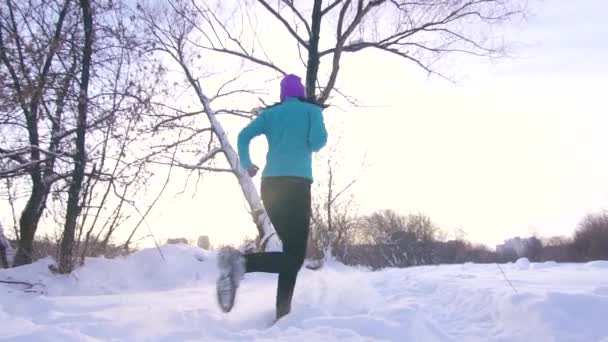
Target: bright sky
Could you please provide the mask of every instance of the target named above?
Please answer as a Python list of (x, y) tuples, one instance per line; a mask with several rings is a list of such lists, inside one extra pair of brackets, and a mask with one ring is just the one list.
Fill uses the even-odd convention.
[[(532, 230), (543, 236), (570, 235), (584, 214), (608, 207), (608, 133), (608, 110), (603, 98), (608, 87), (608, 23), (602, 15), (608, 11), (608, 2), (601, 0), (537, 2), (528, 21), (510, 30), (507, 39), (518, 43), (515, 58), (491, 62), (478, 59), (447, 60), (443, 67), (456, 75), (456, 85), (434, 78), (429, 79), (420, 70), (398, 58), (376, 53), (367, 53), (347, 57), (342, 65), (339, 82), (340, 90), (358, 99), (365, 107), (342, 106), (326, 110), (325, 117), (330, 133), (330, 145), (335, 148), (334, 158), (340, 159), (338, 174), (343, 184), (359, 179), (352, 190), (362, 214), (390, 207), (404, 214), (422, 211), (447, 232), (461, 227), (471, 240), (493, 246), (506, 238), (529, 235)], [(230, 175), (207, 175), (193, 196), (194, 184), (190, 184), (185, 194), (175, 195), (184, 185), (183, 175), (176, 174), (172, 193), (166, 194), (159, 209), (151, 215), (147, 223), (160, 241), (168, 237), (186, 237), (194, 240), (200, 235), (209, 235), (213, 244), (238, 243), (246, 236), (253, 236), (256, 232), (235, 179)], [(261, 137), (252, 145), (254, 162), (263, 167), (265, 143)], [(238, 121), (227, 128), (233, 142), (246, 121)], [(278, 81), (260, 84), (278, 97)], [(314, 171), (319, 181), (323, 180), (324, 167), (318, 164)], [(328, 157), (329, 148), (318, 159)], [(360, 167), (365, 154), (365, 167)], [(277, 37), (277, 47), (283, 43)]]

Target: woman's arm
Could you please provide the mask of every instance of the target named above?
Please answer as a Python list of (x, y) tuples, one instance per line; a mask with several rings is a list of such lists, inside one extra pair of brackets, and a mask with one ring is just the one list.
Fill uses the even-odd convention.
[(313, 152), (317, 152), (321, 150), (325, 145), (327, 141), (327, 132), (324, 123), (323, 114), (320, 108), (316, 106), (311, 106), (311, 110), (309, 113), (309, 131), (308, 142), (309, 146)]
[(237, 145), (240, 163), (243, 168), (247, 170), (254, 166), (250, 158), (250, 149), (249, 151), (250, 142), (253, 138), (257, 136), (265, 133), (266, 120), (263, 111), (257, 118), (250, 123), (239, 133)]

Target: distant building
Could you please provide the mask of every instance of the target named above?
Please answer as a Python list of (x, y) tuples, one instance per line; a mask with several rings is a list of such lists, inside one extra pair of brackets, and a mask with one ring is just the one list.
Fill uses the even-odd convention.
[(167, 244), (188, 244), (188, 240), (185, 238), (170, 238), (167, 240)]
[(514, 251), (517, 257), (521, 257), (525, 255), (528, 247), (530, 245), (533, 238), (524, 238), (516, 237), (504, 241), (504, 243), (496, 246), (496, 252), (499, 254), (506, 254), (510, 252), (510, 251)]

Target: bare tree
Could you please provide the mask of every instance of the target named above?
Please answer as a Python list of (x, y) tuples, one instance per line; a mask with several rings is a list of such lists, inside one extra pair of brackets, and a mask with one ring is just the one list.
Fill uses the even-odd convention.
[(608, 211), (603, 211), (598, 213), (588, 214), (580, 223), (574, 235), (572, 246), (576, 257), (578, 261), (604, 260), (608, 260)]
[(556, 236), (548, 238), (542, 240), (542, 254), (541, 258), (546, 261), (567, 262), (575, 262), (573, 247), (572, 239), (560, 236)]
[(377, 247), (378, 251), (382, 253), (387, 263), (392, 266), (407, 266), (437, 263), (439, 259), (438, 250), (439, 228), (431, 221), (429, 217), (423, 214), (411, 214), (407, 216), (401, 215), (392, 210), (382, 210), (363, 218), (359, 227), (363, 232), (366, 242), (371, 245)]
[(387, 209), (373, 213), (371, 215), (364, 217), (364, 226), (363, 233), (365, 237), (365, 241), (372, 244), (382, 244), (391, 241), (391, 237), (397, 232), (407, 230), (407, 218), (404, 216), (399, 214), (392, 210)]
[(543, 249), (542, 241), (536, 236), (533, 236), (529, 238), (528, 237), (525, 249), (524, 256), (530, 260), (530, 261), (537, 262), (541, 261), (542, 257)]
[[(348, 247), (355, 242), (355, 238), (358, 221), (356, 204), (354, 197), (350, 192), (353, 186), (356, 182), (356, 178), (343, 184), (336, 175), (337, 161), (330, 156), (327, 160), (327, 178), (325, 183), (319, 183), (317, 193), (323, 194), (314, 199), (313, 204), (308, 249), (309, 247), (308, 256), (317, 259), (323, 256), (333, 256), (344, 257), (348, 252)], [(336, 155), (334, 150), (331, 154)]]
[[(413, 63), (431, 75), (448, 78), (437, 65), (438, 60), (453, 54), (463, 54), (482, 57), (498, 57), (506, 55), (506, 47), (497, 30), (499, 26), (520, 17), (526, 10), (526, 0), (438, 0), (420, 1), (378, 0), (317, 0), (296, 2), (291, 0), (270, 1), (266, 0), (249, 0), (237, 10), (246, 11), (246, 19), (240, 30), (255, 30), (257, 26), (255, 9), (257, 4), (288, 32), (306, 70), (306, 88), (308, 98), (322, 104), (326, 103), (337, 83), (342, 57), (348, 53), (354, 53), (369, 49), (373, 49), (397, 56), (408, 62)], [(206, 36), (206, 41), (201, 48), (231, 55), (280, 73), (284, 73), (279, 61), (270, 59), (257, 51), (265, 51), (257, 35), (249, 45), (217, 15), (212, 15), (208, 23), (213, 33)], [(190, 0), (195, 8), (212, 12), (206, 1)], [(321, 39), (322, 34), (326, 37), (332, 35), (331, 41)], [(323, 68), (324, 60), (328, 60), (328, 66)], [(230, 38), (223, 41), (221, 34)], [(189, 17), (193, 17), (191, 13), (182, 12)], [(249, 27), (245, 28), (246, 23), (250, 23)]]
[[(67, 135), (61, 123), (65, 104), (73, 78), (68, 70), (75, 67), (68, 58), (62, 62), (58, 61), (60, 55), (69, 55), (69, 44), (63, 44), (69, 37), (74, 24), (73, 11), (70, 0), (44, 2), (40, 1), (16, 2), (9, 0), (0, 5), (0, 60), (2, 64), (3, 107), (7, 110), (2, 113), (3, 134), (11, 139), (5, 139), (0, 151), (4, 166), (0, 173), (1, 177), (12, 177), (28, 175), (31, 183), (31, 192), (20, 218), (20, 229), (18, 249), (14, 264), (19, 265), (31, 262), (33, 239), (53, 184), (58, 180), (55, 168), (57, 159), (69, 158), (69, 153), (61, 151), (61, 140)], [(43, 117), (49, 126), (41, 125)]]
[[(144, 53), (149, 47), (143, 46), (138, 37), (139, 32), (127, 15), (125, 1), (91, 2), (92, 14), (96, 19), (92, 23), (89, 75), (91, 92), (83, 99), (87, 35), (81, 8), (75, 0), (22, 2), (8, 1), (0, 6), (0, 63), (0, 87), (3, 95), (0, 99), (0, 134), (5, 138), (0, 149), (0, 176), (7, 179), (6, 187), (10, 198), (10, 188), (16, 181), (31, 186), (19, 224), (19, 248), (16, 265), (31, 262), (33, 241), (43, 210), (48, 209), (63, 241), (73, 250), (78, 249), (83, 258), (95, 240), (96, 253), (110, 242), (112, 234), (138, 210), (134, 197), (145, 189), (146, 182), (153, 174), (149, 169), (149, 144), (157, 139), (151, 120), (156, 121), (151, 99), (164, 91), (164, 70)], [(36, 120), (28, 119), (36, 111)], [(11, 201), (12, 207), (21, 204)], [(63, 232), (67, 225), (67, 238)]]
[[(84, 86), (86, 77), (90, 83), (86, 98), (82, 96), (84, 89), (80, 89), (77, 101), (77, 117), (100, 118), (95, 130), (87, 129), (87, 124), (81, 127), (88, 143), (82, 149), (82, 160), (75, 160), (67, 196), (65, 227), (62, 234), (59, 271), (67, 272), (73, 268), (76, 253), (80, 253), (80, 263), (84, 263), (85, 255), (116, 254), (119, 248), (111, 245), (111, 239), (116, 230), (135, 214), (141, 215), (122, 251), (128, 250), (128, 245), (139, 225), (158, 201), (158, 196), (143, 214), (133, 198), (140, 193), (154, 173), (149, 165), (154, 154), (148, 150), (156, 138), (154, 96), (163, 96), (166, 89), (162, 81), (164, 70), (152, 66), (158, 63), (146, 55), (147, 46), (142, 34), (129, 17), (128, 2), (115, 1), (107, 4), (92, 2), (88, 5), (81, 2), (83, 21), (82, 63), (80, 88)], [(78, 169), (83, 164), (89, 171), (83, 175), (78, 197), (74, 188)], [(89, 63), (89, 73), (85, 73), (85, 62)], [(89, 25), (86, 19), (87, 14), (91, 16)], [(78, 138), (77, 134), (76, 145), (78, 152)]]

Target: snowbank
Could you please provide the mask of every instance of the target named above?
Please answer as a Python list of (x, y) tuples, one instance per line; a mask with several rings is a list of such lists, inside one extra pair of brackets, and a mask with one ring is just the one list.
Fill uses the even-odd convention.
[(234, 341), (488, 341), (608, 341), (608, 325), (604, 323), (608, 313), (608, 262), (581, 264), (534, 263), (524, 260), (501, 266), (517, 292), (512, 289), (497, 266), (472, 264), (383, 270), (375, 272), (349, 267), (332, 262), (319, 271), (303, 270), (299, 278), (291, 314), (272, 326), (276, 276), (265, 274), (251, 274), (243, 281), (234, 310), (226, 316), (216, 307), (214, 285), (217, 273), (214, 253), (183, 245), (162, 246), (162, 254), (156, 249), (148, 249), (124, 258), (109, 260), (100, 258), (87, 259), (86, 265), (69, 276), (57, 276), (48, 272), (49, 258), (18, 269), (0, 270), (0, 278), (42, 283), (45, 294), (25, 293), (16, 285), (0, 285), (0, 339), (14, 341)]

